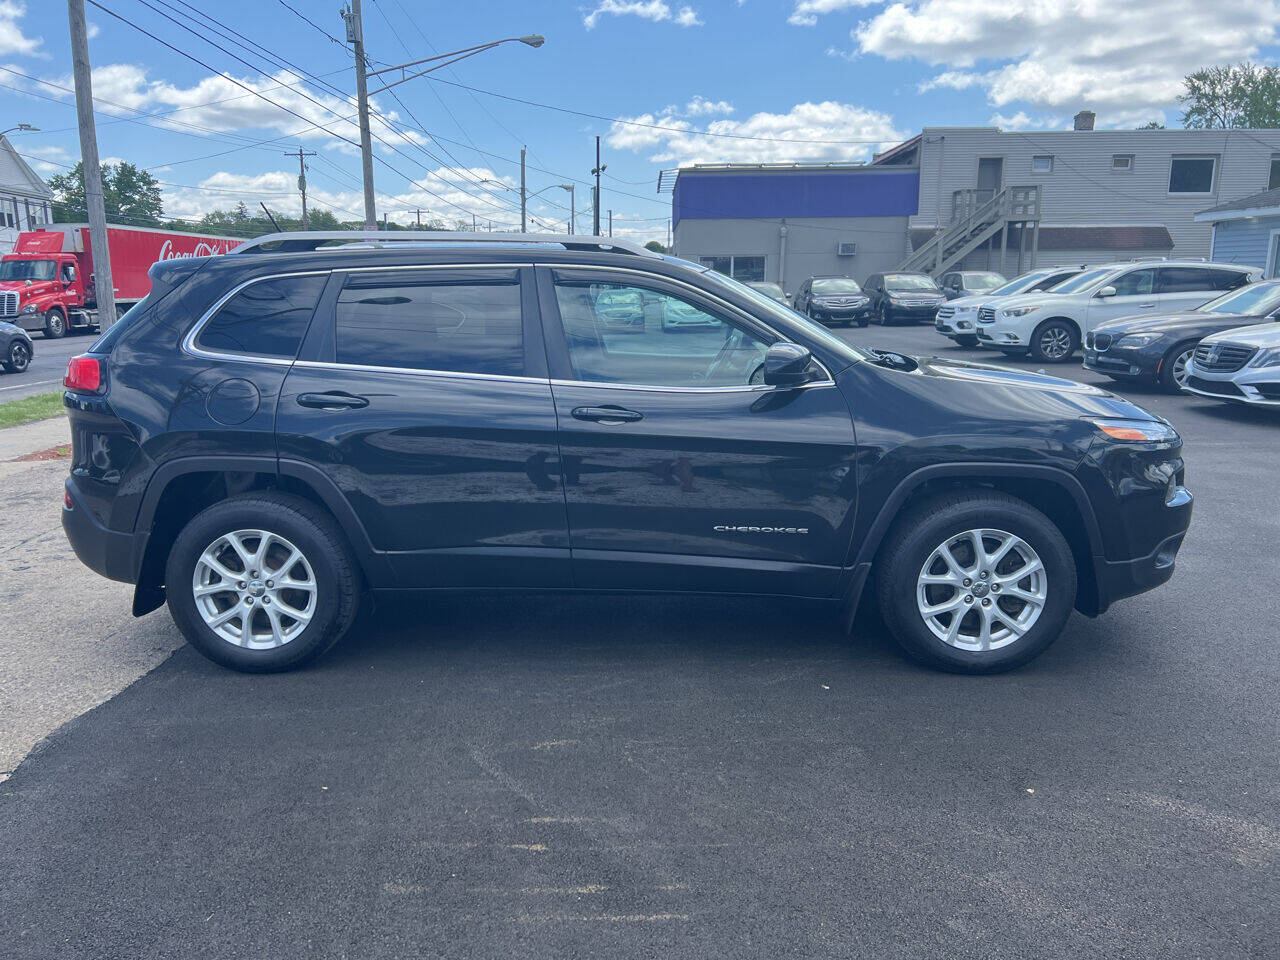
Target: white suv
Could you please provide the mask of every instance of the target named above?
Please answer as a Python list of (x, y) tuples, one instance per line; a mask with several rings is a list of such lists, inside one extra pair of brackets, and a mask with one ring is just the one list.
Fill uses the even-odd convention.
[(978, 343), (976, 331), (978, 312), (981, 307), (1002, 298), (1009, 298), (1023, 293), (1047, 291), (1081, 272), (1079, 268), (1064, 267), (1031, 271), (1023, 274), (986, 293), (966, 296), (953, 299), (939, 308), (935, 322), (935, 330), (963, 347), (975, 347)]
[(1191, 309), (1222, 293), (1261, 278), (1259, 268), (1229, 264), (1172, 260), (1168, 261), (1134, 261), (1093, 267), (1053, 288), (1051, 296), (1025, 293), (979, 309), (977, 333), (979, 345), (1000, 350), (1011, 356), (1029, 355), (1040, 362), (1063, 362), (1070, 359), (1081, 343), (1083, 336), (1099, 324), (1122, 317), (1155, 315)]

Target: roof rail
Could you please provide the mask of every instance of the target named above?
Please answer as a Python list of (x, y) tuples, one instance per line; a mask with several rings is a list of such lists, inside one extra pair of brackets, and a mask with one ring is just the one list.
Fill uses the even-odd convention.
[[(272, 233), (249, 240), (232, 250), (230, 254), (302, 252), (314, 251), (322, 247), (334, 251), (351, 250), (390, 249), (402, 244), (415, 245), (469, 244), (474, 245), (558, 245), (567, 250), (588, 251), (615, 251), (650, 257), (661, 256), (635, 242), (591, 235), (431, 231), (300, 231)], [(326, 246), (339, 241), (336, 246)]]

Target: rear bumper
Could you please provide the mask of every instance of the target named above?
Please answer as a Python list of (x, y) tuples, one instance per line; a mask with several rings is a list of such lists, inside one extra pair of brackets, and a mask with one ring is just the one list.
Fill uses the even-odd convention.
[(109, 579), (136, 584), (147, 541), (147, 535), (127, 533), (111, 530), (102, 525), (80, 499), (73, 480), (69, 478), (65, 484), (72, 506), (62, 508), (62, 523), (64, 531), (78, 559), (96, 573)]

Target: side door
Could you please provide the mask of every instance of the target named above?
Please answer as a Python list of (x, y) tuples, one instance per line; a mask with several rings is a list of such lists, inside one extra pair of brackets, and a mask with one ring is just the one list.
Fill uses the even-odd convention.
[(334, 275), (281, 395), (277, 428), (282, 473), (319, 471), (350, 507), (372, 550), (384, 559), (397, 586), (564, 586), (570, 583), (566, 516), (555, 443), (555, 418), (530, 267), (497, 265), (360, 269)]
[(1154, 313), (1159, 305), (1156, 289), (1156, 267), (1145, 267), (1128, 271), (1111, 280), (1109, 285), (1115, 288), (1115, 296), (1104, 297), (1096, 293), (1091, 296), (1087, 312), (1087, 325), (1082, 334), (1102, 323), (1116, 318)]
[(795, 295), (793, 303), (793, 307), (797, 312), (804, 313), (808, 310), (810, 299), (811, 280), (805, 280)]
[[(551, 370), (576, 585), (580, 587), (725, 591), (831, 596), (848, 547), (855, 500), (854, 431), (848, 406), (824, 369), (822, 379), (801, 389), (778, 390), (762, 385), (762, 362), (768, 346), (780, 338), (767, 326), (711, 293), (680, 281), (614, 268), (539, 267), (539, 289)], [(629, 289), (663, 302), (663, 317), (680, 317), (680, 324), (647, 322), (625, 334), (599, 317), (596, 303)]]
[(882, 294), (881, 285), (881, 281), (882, 275), (875, 274), (869, 276), (863, 286), (863, 292), (868, 295), (870, 302), (870, 306), (873, 312), (878, 308)]

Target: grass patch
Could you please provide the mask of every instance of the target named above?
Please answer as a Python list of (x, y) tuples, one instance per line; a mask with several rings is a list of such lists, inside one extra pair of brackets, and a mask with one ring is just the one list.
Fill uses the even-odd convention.
[(8, 427), (59, 416), (64, 413), (62, 398), (62, 391), (34, 395), (0, 404), (0, 428)]

